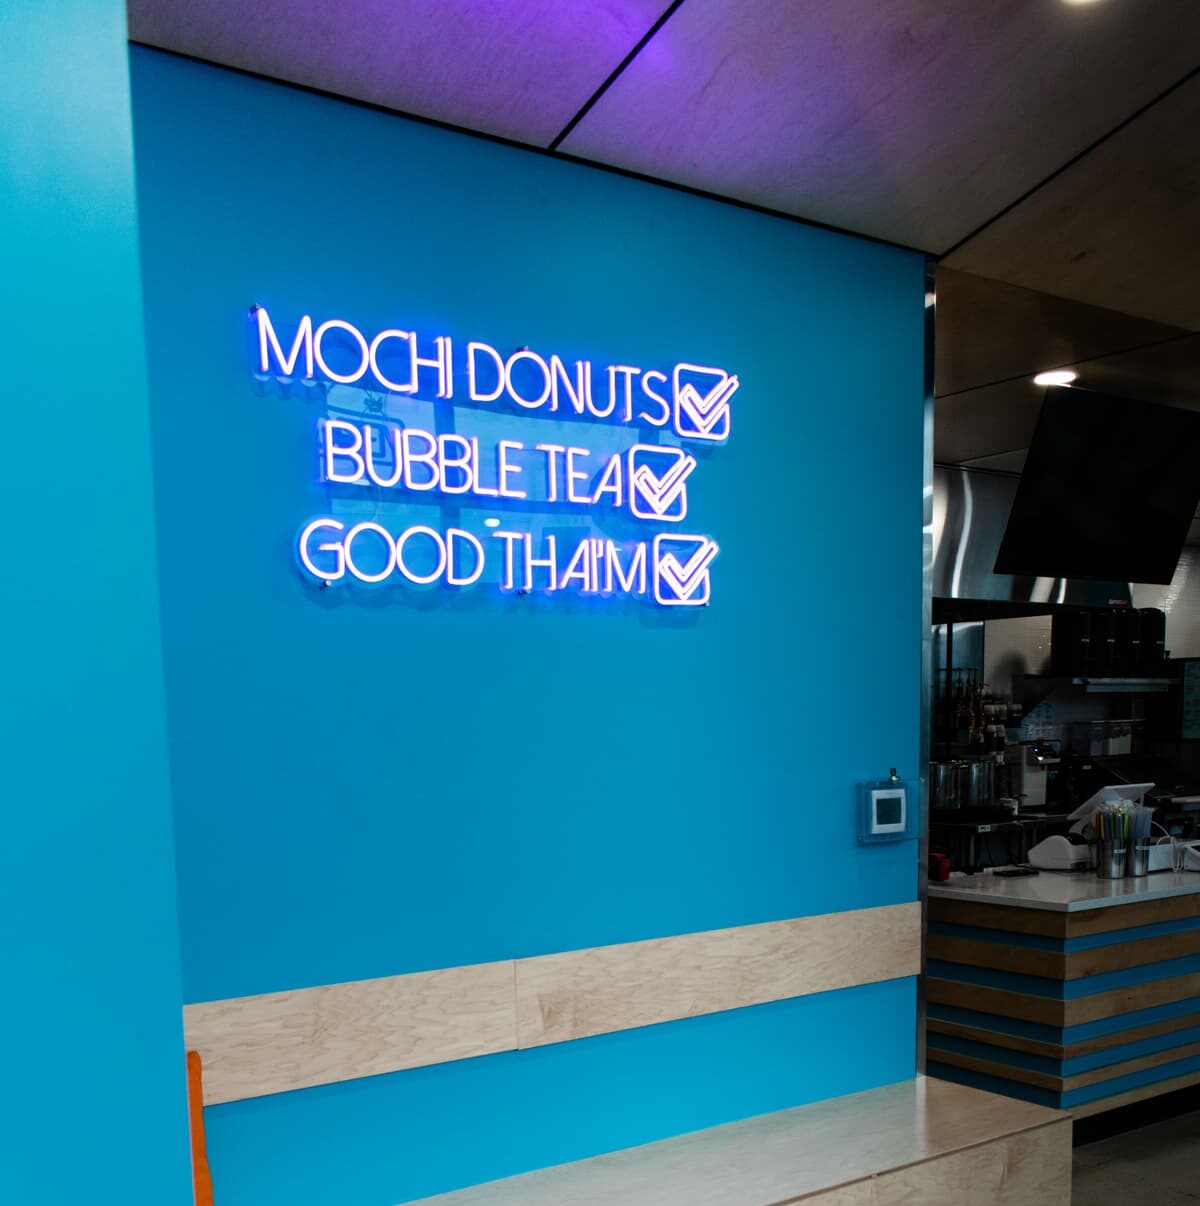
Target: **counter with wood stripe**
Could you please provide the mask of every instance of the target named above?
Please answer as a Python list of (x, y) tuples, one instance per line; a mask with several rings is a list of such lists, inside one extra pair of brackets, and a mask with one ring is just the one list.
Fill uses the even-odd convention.
[(1036, 878), (1000, 879), (990, 875), (929, 887), (927, 1069), (933, 1075), (1063, 1109), (1081, 1117), (1200, 1082), (1200, 874), (1170, 873), (1119, 881), (1044, 873)]

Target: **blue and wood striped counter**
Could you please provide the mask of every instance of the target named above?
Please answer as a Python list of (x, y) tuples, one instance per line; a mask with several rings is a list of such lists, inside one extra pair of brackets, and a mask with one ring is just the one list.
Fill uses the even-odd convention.
[(1036, 877), (1008, 879), (986, 875), (929, 886), (928, 986), (928, 1074), (1086, 1116), (1200, 1082), (1200, 874), (1166, 872), (1135, 880), (1105, 881), (1092, 876), (1043, 873)]

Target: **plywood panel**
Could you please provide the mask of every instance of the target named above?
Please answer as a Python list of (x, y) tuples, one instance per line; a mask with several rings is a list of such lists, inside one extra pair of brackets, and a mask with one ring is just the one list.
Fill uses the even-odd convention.
[(1188, 1074), (1147, 1085), (1126, 1092), (1071, 1108), (1069, 1113), (1076, 1118), (1083, 1118), (1159, 1096), (1171, 1092), (1200, 1084), (1200, 1072), (1193, 1072)]
[(1172, 1018), (1064, 1045), (1050, 1043), (980, 1027), (976, 1027), (932, 1017), (927, 1020), (927, 1027), (930, 1032), (971, 1040), (996, 1047), (1024, 1052), (1055, 1060), (1071, 1059), (1108, 1050), (1114, 1047), (1200, 1026), (1200, 1013), (1178, 1018)]
[(1071, 1206), (1071, 1124), (1066, 1121), (895, 1171), (803, 1200), (825, 1206)]
[[(935, 389), (941, 406), (942, 395), (955, 395), (1005, 380), (1031, 375), (1045, 368), (1071, 364), (1124, 349), (1135, 348), (1182, 333), (1179, 328), (1138, 319), (1117, 311), (1096, 307), (939, 266), (936, 279)], [(985, 680), (994, 684), (992, 677), (985, 673)], [(1089, 365), (1089, 381), (1095, 364)]]
[[(942, 253), (1194, 67), (1200, 12), (1186, 0), (1160, 0), (1151, 21), (1134, 4), (1102, 4), (1079, 8), (1061, 3), (981, 4), (976, 0), (810, 0), (804, 4), (748, 0), (687, 0), (567, 138), (563, 150), (933, 251)], [(967, 263), (960, 266), (987, 276), (1000, 275)]]
[(1064, 1081), (1062, 1077), (1016, 1066), (1001, 1061), (930, 1047), (930, 1059), (942, 1064), (953, 1066), (993, 1077), (1015, 1081), (1058, 1093), (1064, 1090)]
[(1059, 980), (1073, 980), (1200, 953), (1200, 930), (1194, 932), (1167, 935), (1064, 954), (995, 942), (956, 938), (941, 934), (931, 934), (928, 939), (928, 954), (932, 958), (969, 966), (993, 969)]
[(189, 1005), (183, 1012), (187, 1042), (204, 1057), (206, 1105), (514, 1049), (536, 1045), (918, 973), (921, 907), (915, 903), (762, 924), (522, 960), (486, 964)]
[(1200, 1054), (1200, 1043), (1194, 1043), (1119, 1062), (1068, 1077), (1057, 1076), (974, 1055), (940, 1049), (930, 1049), (931, 1058), (938, 1062), (986, 1075), (1015, 1081), (1058, 1093), (1069, 1092), (1168, 1064)]
[(516, 1046), (516, 1019), (513, 964), (508, 961), (354, 982), (185, 1006), (184, 1013), (185, 1040), (203, 1057), (205, 1100), (207, 1105), (509, 1050)]
[(1200, 272), (1200, 245), (1194, 237), (1200, 174), (1200, 147), (1194, 133), (1200, 121), (1200, 77), (1192, 79), (962, 246), (949, 258), (947, 266), (1188, 329), (1200, 328), (1200, 297), (1194, 283)]
[(1200, 1043), (1192, 1043), (1075, 1075), (1067, 1078), (1064, 1083), (1065, 1090), (1069, 1091), (1099, 1083), (1122, 1076), (1147, 1070), (1200, 1054)]
[(920, 905), (915, 903), (830, 914), (517, 960), (519, 1043), (524, 1048), (707, 1013), (917, 974), (920, 969)]
[(1002, 1048), (1025, 1052), (1053, 1060), (1064, 1059), (1066, 1050), (1063, 1046), (999, 1031), (970, 1026), (931, 1017), (926, 1020), (929, 1032), (975, 1041)]
[(977, 985), (930, 977), (926, 981), (927, 998), (931, 1002), (1061, 1027), (1065, 1024), (1065, 1003), (1061, 1001)]
[(932, 958), (958, 964), (1006, 971), (1059, 980), (1064, 980), (1069, 958), (1063, 954), (1031, 948), (975, 939), (950, 937), (942, 934), (930, 934), (928, 938), (928, 956)]
[[(920, 1079), (740, 1122), (423, 1200), (423, 1206), (779, 1206), (805, 1198), (839, 1205), (920, 1206), (1065, 1206), (1064, 1178), (1069, 1178), (1069, 1120), (1055, 1111), (943, 1081)], [(959, 1169), (930, 1169), (930, 1161), (1004, 1140), (1014, 1134), (1031, 1140), (1006, 1149), (1017, 1180), (1009, 1197), (923, 1197), (921, 1169), (929, 1169), (928, 1185), (966, 1192), (962, 1172), (979, 1169), (984, 1186), (1003, 1185), (1004, 1175), (991, 1159)], [(1038, 1178), (1047, 1184), (1047, 1197), (1021, 1196)], [(843, 1189), (860, 1196), (826, 1197)], [(887, 1196), (871, 1197), (882, 1188)]]
[(928, 916), (931, 921), (1064, 939), (1067, 935), (1067, 913), (1058, 911), (1019, 908), (1005, 905), (932, 897), (928, 901)]
[(936, 922), (1056, 938), (1071, 938), (1089, 936), (1175, 920), (1191, 919), (1200, 916), (1200, 892), (1159, 898), (1154, 900), (1072, 911), (1029, 908), (936, 897), (928, 900), (929, 919)]
[(1113, 990), (1067, 1001), (1061, 1001), (989, 987), (930, 977), (926, 982), (928, 999), (932, 1002), (1062, 1027), (1077, 1025), (1178, 1001), (1200, 994), (1200, 972)]
[(1065, 1058), (1071, 1058), (1100, 1052), (1124, 1044), (1158, 1036), (1176, 1031), (1182, 1031), (1200, 1025), (1200, 1014), (1191, 1014), (1183, 1017), (1172, 1018), (1085, 1040), (1076, 1041), (1063, 1048)]
[(1067, 979), (1074, 979), (1200, 954), (1200, 930), (1154, 937), (1069, 953), (1065, 960)]
[(1081, 937), (1170, 921), (1200, 917), (1200, 893), (1160, 898), (1156, 900), (1079, 911), (1067, 914), (1067, 937)]
[(1200, 995), (1200, 972), (1189, 975), (1165, 979), (1080, 998), (1066, 1002), (1064, 1025), (1070, 1026), (1171, 1003)]
[(381, 6), (344, 0), (334, 6), (317, 0), (258, 0), (249, 8), (240, 0), (129, 0), (130, 37), (148, 44), (442, 121), (545, 146), (556, 135), (653, 24), (663, 7), (659, 0), (623, 0), (619, 5), (598, 5), (571, 0), (524, 0), (515, 8), (483, 0), (410, 0)]
[[(1031, 377), (988, 385), (937, 400), (935, 422), (935, 459), (940, 463), (977, 465), (985, 457), (1029, 448), (1041, 411), (1046, 390), (1033, 385)], [(984, 462), (983, 467), (1003, 468), (991, 462)], [(1001, 906), (1004, 912), (1016, 912), (1012, 908)], [(1048, 928), (1027, 932), (1050, 932)]]

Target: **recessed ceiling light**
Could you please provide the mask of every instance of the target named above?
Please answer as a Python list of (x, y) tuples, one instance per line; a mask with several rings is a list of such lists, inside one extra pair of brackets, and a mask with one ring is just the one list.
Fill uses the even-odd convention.
[(1089, 5), (1098, 1), (1096, 0), (1064, 0), (1065, 3), (1071, 6), (1075, 6), (1080, 7)]
[(1033, 379), (1035, 385), (1042, 386), (1064, 386), (1069, 385), (1077, 379), (1078, 375), (1075, 371), (1067, 369), (1040, 372)]

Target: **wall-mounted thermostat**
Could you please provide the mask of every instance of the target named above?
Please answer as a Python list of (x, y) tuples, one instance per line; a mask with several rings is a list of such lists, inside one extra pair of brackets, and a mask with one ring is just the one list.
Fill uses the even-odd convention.
[(860, 842), (869, 843), (904, 840), (912, 835), (911, 830), (919, 794), (919, 786), (902, 781), (892, 769), (889, 779), (859, 784), (858, 789), (858, 834)]

